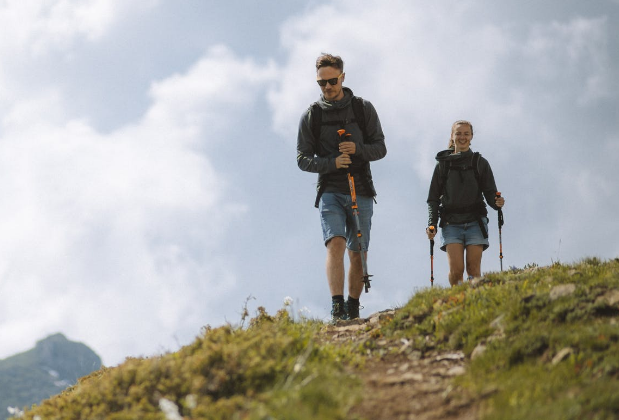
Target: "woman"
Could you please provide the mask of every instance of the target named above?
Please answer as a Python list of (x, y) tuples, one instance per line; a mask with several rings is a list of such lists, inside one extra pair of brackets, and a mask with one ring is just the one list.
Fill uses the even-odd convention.
[(430, 230), (431, 226), (436, 227), (440, 216), (441, 238), (441, 250), (446, 251), (449, 265), (449, 280), (451, 285), (455, 286), (462, 283), (466, 257), (466, 271), (469, 279), (481, 276), (481, 261), (483, 251), (489, 247), (488, 236), (488, 221), (485, 201), (495, 210), (501, 209), (505, 202), (504, 198), (496, 195), (497, 191), (493, 174), (488, 161), (470, 149), (473, 132), (472, 123), (461, 120), (453, 123), (448, 149), (438, 153), (436, 157), (437, 163), (432, 179), (427, 200), (429, 215), (428, 227), (426, 232), (429, 239), (433, 239), (437, 230)]

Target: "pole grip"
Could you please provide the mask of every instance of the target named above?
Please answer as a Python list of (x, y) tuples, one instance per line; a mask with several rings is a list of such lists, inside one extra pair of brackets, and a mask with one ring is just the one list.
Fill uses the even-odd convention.
[[(433, 287), (434, 278), (433, 271), (433, 255), (434, 243), (434, 239), (430, 239), (430, 251), (431, 271), (431, 287)], [(435, 227), (434, 226), (430, 226), (429, 229), (430, 232), (434, 233), (435, 229)]]

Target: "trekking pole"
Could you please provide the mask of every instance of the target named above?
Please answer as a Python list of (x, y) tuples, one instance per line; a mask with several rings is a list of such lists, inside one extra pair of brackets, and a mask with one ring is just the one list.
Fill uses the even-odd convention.
[[(501, 208), (499, 208), (498, 211), (498, 228), (499, 232), (500, 250), (500, 256), (499, 254), (500, 262), (500, 266), (502, 272), (503, 270), (503, 261), (502, 240), (502, 227), (504, 223), (503, 213)], [(500, 192), (496, 192), (496, 198), (500, 198), (501, 197), (501, 193)]]
[[(347, 173), (348, 177), (348, 180), (351, 196), (353, 215), (356, 224), (358, 244), (362, 263), (363, 275), (363, 280), (365, 287), (365, 293), (369, 292), (371, 275), (368, 274), (367, 263), (361, 241), (362, 239), (362, 234), (360, 225), (358, 205), (357, 206), (354, 178), (349, 168)], [(351, 134), (346, 132), (343, 128), (337, 131), (340, 137), (340, 142), (347, 137), (351, 136)]]
[[(431, 271), (431, 287), (433, 287), (434, 276), (433, 275), (433, 260), (434, 254), (433, 256), (434, 243), (434, 239), (430, 239), (430, 251)], [(430, 226), (429, 229), (431, 233), (434, 233), (435, 229), (435, 227), (434, 226)]]

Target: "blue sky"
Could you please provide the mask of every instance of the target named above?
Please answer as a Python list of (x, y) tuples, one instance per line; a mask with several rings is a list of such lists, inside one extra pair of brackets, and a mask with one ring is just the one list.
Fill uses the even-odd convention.
[[(437, 151), (446, 146), (452, 121), (470, 119), (476, 127), (472, 147), (489, 160), (506, 201), (503, 241), (505, 267), (575, 261), (592, 255), (603, 259), (619, 257), (615, 157), (619, 152), (619, 2), (612, 0), (535, 2), (475, 0), (455, 2), (389, 1), (184, 1), (48, 0), (0, 2), (0, 213), (0, 359), (29, 348), (46, 335), (61, 332), (92, 347), (111, 366), (130, 356), (147, 356), (174, 350), (192, 340), (206, 324), (238, 323), (247, 297), (251, 313), (259, 305), (274, 313), (289, 295), (296, 309), (326, 321), (331, 304), (324, 272), (324, 251), (317, 211), (313, 208), (315, 176), (296, 167), (296, 131), (300, 115), (320, 93), (315, 81), (314, 60), (323, 51), (342, 55), (346, 64), (346, 85), (376, 106), (386, 137), (388, 156), (372, 165), (377, 191), (369, 260), (374, 288), (362, 297), (363, 315), (404, 304), (416, 290), (429, 286), (428, 244), (424, 232), (427, 215), (425, 201)], [(483, 255), (482, 272), (499, 270), (496, 214), (491, 214), (491, 248)], [(435, 285), (448, 286), (446, 257), (441, 251), (435, 256)]]

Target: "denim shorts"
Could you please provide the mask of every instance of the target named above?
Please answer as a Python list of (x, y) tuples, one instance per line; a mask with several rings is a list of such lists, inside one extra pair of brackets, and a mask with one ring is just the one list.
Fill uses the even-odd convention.
[[(483, 245), (483, 249), (485, 250), (489, 247), (489, 243), (488, 239), (484, 237), (477, 220), (469, 223), (459, 224), (445, 224), (441, 229), (441, 250), (446, 252), (446, 247), (448, 244), (457, 243), (463, 244), (465, 248), (469, 245)], [(482, 216), (482, 219), (487, 233), (488, 231), (488, 218)]]
[[(323, 193), (319, 205), (319, 210), (325, 246), (330, 239), (337, 236), (346, 238), (346, 245), (349, 250), (358, 251), (359, 249), (356, 223), (353, 214), (351, 196), (339, 193)], [(371, 223), (371, 219), (373, 212), (373, 197), (357, 196), (357, 201), (361, 234), (362, 249), (367, 251), (369, 247)]]

